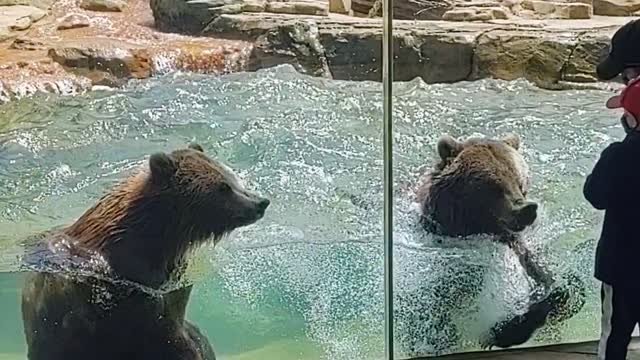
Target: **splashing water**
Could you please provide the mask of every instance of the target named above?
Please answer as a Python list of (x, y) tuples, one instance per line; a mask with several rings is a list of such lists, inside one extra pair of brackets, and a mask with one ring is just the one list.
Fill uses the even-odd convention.
[[(206, 332), (222, 358), (359, 359), (381, 358), (383, 348), (383, 284), (381, 124), (382, 100), (380, 83), (333, 81), (302, 76), (287, 65), (255, 73), (239, 73), (216, 77), (177, 73), (130, 84), (124, 91), (98, 92), (65, 98), (52, 95), (0, 105), (0, 272), (7, 274), (18, 270), (19, 240), (34, 233), (70, 222), (95, 201), (112, 183), (139, 165), (154, 151), (168, 151), (194, 141), (202, 144), (207, 153), (231, 165), (249, 184), (273, 200), (265, 218), (255, 225), (237, 231), (215, 248), (206, 247), (196, 255), (188, 276), (196, 285), (188, 315)], [(406, 338), (419, 339), (414, 350), (425, 355), (435, 351), (425, 339), (437, 335), (438, 329), (423, 315), (444, 313), (466, 330), (454, 351), (477, 349), (477, 337), (502, 316), (523, 307), (531, 288), (516, 259), (502, 246), (480, 237), (474, 243), (432, 238), (418, 229), (407, 188), (435, 159), (434, 145), (441, 134), (497, 136), (510, 131), (521, 134), (524, 154), (533, 175), (532, 197), (543, 205), (537, 225), (525, 234), (528, 243), (557, 273), (572, 268), (590, 281), (593, 245), (600, 218), (581, 198), (582, 181), (601, 148), (620, 135), (616, 114), (603, 108), (607, 93), (600, 91), (544, 92), (524, 82), (484, 81), (451, 85), (426, 85), (419, 81), (397, 84), (394, 93), (396, 206), (395, 225), (395, 290), (398, 356), (406, 356)], [(541, 331), (531, 344), (592, 339), (597, 335), (598, 302), (594, 284), (583, 312), (559, 328)], [(22, 352), (18, 319), (11, 330), (0, 327), (0, 351)], [(9, 316), (20, 311), (7, 300)]]

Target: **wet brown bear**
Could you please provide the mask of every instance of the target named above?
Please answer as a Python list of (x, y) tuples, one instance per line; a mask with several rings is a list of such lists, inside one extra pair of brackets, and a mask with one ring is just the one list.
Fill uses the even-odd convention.
[(541, 298), (532, 300), (526, 312), (498, 324), (492, 328), (486, 339), (481, 340), (484, 347), (508, 347), (526, 342), (538, 328), (550, 319), (559, 320), (571, 317), (582, 308), (585, 299), (577, 299), (568, 309), (569, 293), (575, 290), (584, 296), (584, 284), (576, 277), (571, 278), (571, 289), (554, 286), (555, 278), (537, 263), (521, 238), (521, 232), (536, 221), (538, 205), (526, 198), (529, 186), (528, 168), (519, 151), (520, 141), (518, 135), (508, 135), (501, 139), (473, 138), (460, 142), (449, 136), (443, 136), (436, 146), (440, 158), (434, 170), (424, 178), (416, 193), (421, 212), (421, 224), (431, 233), (447, 236), (459, 236), (472, 239), (471, 235), (488, 234), (512, 248), (527, 273), (547, 293)]
[[(215, 360), (211, 345), (198, 329), (184, 318), (192, 286), (185, 286), (165, 292), (143, 291), (157, 288), (179, 277), (186, 265), (188, 252), (211, 239), (215, 241), (236, 228), (254, 223), (263, 217), (270, 201), (245, 191), (228, 168), (206, 156), (198, 144), (185, 149), (151, 155), (147, 166), (115, 187), (71, 225), (43, 236), (25, 256), (25, 265), (32, 269), (48, 269), (30, 274), (23, 289), (22, 312), (30, 360), (142, 360)], [(110, 279), (106, 282), (102, 276), (106, 272)], [(80, 271), (88, 268), (91, 274)], [(131, 287), (130, 281), (140, 285)]]
[(437, 148), (440, 159), (435, 171), (431, 173), (418, 191), (418, 200), (421, 206), (423, 223), (432, 231), (451, 236), (464, 236), (476, 234), (493, 234), (500, 235), (522, 231), (536, 220), (538, 204), (525, 199), (529, 184), (528, 169), (522, 157), (518, 152), (519, 138), (514, 135), (510, 135), (501, 140), (474, 138), (459, 142), (449, 136), (444, 136), (439, 140)]

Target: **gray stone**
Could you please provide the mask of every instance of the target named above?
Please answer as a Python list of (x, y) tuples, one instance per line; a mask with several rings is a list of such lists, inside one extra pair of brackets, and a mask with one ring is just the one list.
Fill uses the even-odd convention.
[(282, 25), (270, 30), (258, 38), (255, 44), (250, 59), (249, 65), (250, 69), (255, 69), (266, 68), (282, 64), (291, 64), (300, 72), (322, 77), (332, 77), (328, 67), (324, 48), (320, 41), (317, 25), (311, 22), (301, 21), (297, 21), (290, 24)]
[(222, 14), (241, 13), (244, 2), (241, 0), (150, 0), (150, 4), (157, 28), (167, 31), (177, 31), (192, 34), (198, 33), (202, 31), (217, 17)]
[(86, 10), (92, 11), (111, 12), (119, 12), (123, 11), (126, 6), (126, 1), (122, 0), (81, 0), (80, 7)]

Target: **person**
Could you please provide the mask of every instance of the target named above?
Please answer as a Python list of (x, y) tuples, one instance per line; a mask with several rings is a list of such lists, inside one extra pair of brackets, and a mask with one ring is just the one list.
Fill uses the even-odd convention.
[(621, 121), (626, 134), (622, 141), (613, 142), (604, 149), (590, 174), (586, 178), (583, 191), (585, 197), (594, 208), (605, 211), (605, 216), (596, 252), (595, 277), (602, 282), (601, 291), (602, 310), (601, 321), (601, 336), (597, 356), (601, 360), (625, 360), (632, 333), (636, 325), (640, 320), (640, 279), (637, 274), (640, 251), (640, 233), (637, 228), (640, 217), (640, 192), (635, 189), (635, 184), (640, 183), (640, 77), (629, 81), (622, 93), (609, 99), (606, 104), (608, 108), (623, 108), (624, 112)]
[(612, 80), (620, 75), (625, 84), (631, 79), (638, 77), (640, 74), (640, 18), (629, 22), (616, 31), (612, 39), (609, 54), (604, 60), (597, 65), (596, 70), (597, 77), (601, 80)]
[(602, 312), (601, 319), (601, 335), (597, 356), (601, 360), (621, 360), (625, 359), (632, 332), (640, 318), (640, 280), (635, 277), (636, 259), (640, 254), (640, 239), (634, 238), (640, 235), (635, 224), (638, 211), (640, 207), (640, 193), (633, 190), (633, 186), (640, 178), (640, 166), (637, 166), (640, 153), (640, 81), (636, 80), (640, 75), (640, 20), (633, 20), (618, 29), (612, 39), (609, 53), (604, 60), (597, 65), (596, 74), (600, 80), (611, 80), (619, 76), (627, 86), (620, 95), (615, 96), (607, 101), (607, 108), (624, 108), (624, 113), (620, 120), (626, 135), (622, 141), (614, 142), (604, 149), (590, 174), (586, 179), (583, 191), (585, 197), (596, 209), (605, 210), (605, 217), (596, 251), (595, 268), (595, 277), (602, 282), (601, 291)]

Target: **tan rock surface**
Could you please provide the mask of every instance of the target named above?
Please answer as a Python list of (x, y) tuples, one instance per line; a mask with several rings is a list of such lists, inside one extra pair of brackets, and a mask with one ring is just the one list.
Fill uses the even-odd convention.
[(328, 4), (322, 4), (311, 2), (291, 1), (293, 2), (267, 2), (265, 8), (264, 12), (280, 13), (291, 14), (324, 16), (328, 15)]
[(630, 16), (639, 11), (640, 11), (640, 0), (593, 0), (594, 14), (598, 15), (607, 16)]
[(593, 8), (591, 5), (579, 2), (571, 3), (554, 2), (543, 0), (524, 0), (521, 4), (524, 9), (528, 10), (532, 10), (535, 14), (545, 18), (570, 19), (590, 19), (593, 15)]
[(447, 11), (443, 16), (443, 20), (450, 21), (485, 21), (499, 19), (505, 20), (509, 18), (509, 15), (505, 9), (498, 7), (465, 7)]
[(88, 16), (80, 14), (70, 14), (57, 20), (57, 30), (66, 30), (79, 28), (86, 27), (90, 26), (90, 19)]
[(173, 69), (180, 69), (211, 73), (217, 73), (241, 69), (248, 60), (250, 44), (240, 41), (218, 40), (210, 38), (197, 38), (175, 34), (167, 34), (153, 29), (153, 18), (147, 0), (130, 0), (123, 12), (94, 12), (81, 9), (75, 1), (60, 0), (52, 7), (50, 15), (31, 25), (25, 31), (10, 31), (10, 25), (15, 24), (18, 18), (37, 19), (47, 14), (40, 9), (24, 6), (0, 6), (0, 76), (6, 99), (28, 95), (34, 91), (43, 90), (68, 93), (75, 91), (85, 91), (93, 85), (117, 86), (132, 78), (142, 78)]

